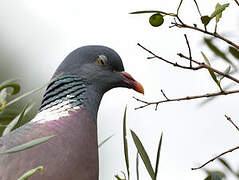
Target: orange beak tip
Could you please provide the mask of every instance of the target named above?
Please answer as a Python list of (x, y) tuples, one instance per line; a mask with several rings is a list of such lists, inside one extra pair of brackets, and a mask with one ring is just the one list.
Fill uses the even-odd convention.
[(122, 72), (120, 72), (120, 74), (124, 79), (125, 82), (129, 85), (130, 85), (130, 88), (134, 89), (136, 91), (142, 94), (144, 94), (144, 89), (142, 85), (138, 82), (128, 73), (124, 71)]
[(144, 95), (144, 89), (142, 85), (138, 82), (136, 82), (135, 85), (135, 91), (136, 91)]

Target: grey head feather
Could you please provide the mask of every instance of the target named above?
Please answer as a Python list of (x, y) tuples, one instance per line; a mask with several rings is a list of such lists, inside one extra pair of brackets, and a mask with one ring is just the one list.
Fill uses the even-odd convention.
[(122, 61), (119, 55), (112, 49), (105, 46), (94, 45), (90, 45), (88, 46), (84, 46), (77, 49), (71, 52), (64, 60), (57, 69), (53, 76), (54, 77), (59, 74), (63, 72), (63, 73), (66, 72), (77, 75), (85, 75), (84, 73), (88, 72), (88, 73), (93, 71), (91, 70), (98, 70), (96, 66), (92, 67), (92, 68), (87, 70), (87, 67), (85, 70), (84, 68), (87, 64), (96, 63), (96, 61), (97, 57), (102, 55), (106, 56), (107, 60), (107, 64), (106, 68), (116, 71), (124, 71), (124, 69)]

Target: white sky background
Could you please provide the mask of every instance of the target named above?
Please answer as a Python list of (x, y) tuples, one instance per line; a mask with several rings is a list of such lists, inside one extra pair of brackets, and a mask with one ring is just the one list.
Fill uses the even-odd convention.
[[(148, 24), (148, 15), (129, 15), (128, 13), (137, 10), (162, 10), (168, 12), (175, 12), (179, 1), (173, 0), (133, 0), (129, 1), (95, 0), (82, 1), (72, 0), (43, 0), (39, 1), (33, 0), (12, 1), (2, 0), (0, 4), (0, 26), (1, 40), (7, 50), (14, 54), (14, 58), (6, 60), (2, 59), (0, 63), (9, 64), (14, 63), (20, 71), (14, 71), (13, 75), (22, 78), (23, 84), (28, 89), (32, 89), (49, 80), (54, 71), (67, 54), (80, 46), (92, 44), (99, 44), (108, 46), (116, 50), (122, 57), (126, 71), (145, 86), (145, 97), (130, 90), (117, 88), (107, 93), (102, 101), (98, 117), (100, 141), (112, 134), (116, 135), (100, 149), (100, 180), (113, 179), (114, 174), (120, 174), (121, 170), (126, 171), (124, 161), (122, 135), (122, 122), (124, 107), (128, 104), (127, 126), (135, 131), (142, 141), (154, 166), (159, 137), (162, 131), (164, 132), (158, 179), (202, 180), (205, 176), (201, 170), (191, 172), (190, 168), (201, 164), (216, 155), (238, 144), (238, 132), (224, 119), (224, 114), (230, 115), (237, 124), (238, 117), (237, 94), (218, 98), (204, 107), (198, 108), (200, 100), (162, 104), (154, 111), (154, 106), (135, 111), (134, 108), (142, 104), (135, 101), (132, 96), (151, 101), (163, 99), (159, 90), (163, 89), (169, 98), (201, 94), (218, 90), (215, 84), (206, 71), (192, 72), (175, 68), (157, 60), (146, 60), (149, 54), (137, 46), (138, 42), (162, 56), (166, 58), (184, 62), (175, 53), (182, 52), (187, 55), (188, 51), (183, 34), (187, 33), (192, 48), (193, 58), (203, 61), (199, 51), (204, 51), (210, 59), (214, 57), (202, 43), (202, 34), (175, 28), (168, 28), (172, 19), (168, 17), (165, 18), (165, 23), (162, 27), (154, 28)], [(231, 5), (223, 14), (222, 22), (219, 23), (219, 32), (232, 36), (238, 44), (238, 38), (234, 32), (238, 32), (238, 8), (232, 0)], [(199, 17), (195, 6), (192, 0), (185, 0), (181, 8), (182, 19), (189, 23), (199, 23)], [(202, 13), (210, 15), (218, 1), (198, 0)], [(135, 164), (136, 150), (132, 140), (129, 135), (130, 160), (131, 172), (135, 172)], [(238, 151), (225, 156), (238, 170)], [(150, 179), (141, 162), (140, 179)], [(226, 67), (218, 62), (214, 65), (223, 70)], [(221, 167), (214, 162), (207, 167)], [(227, 44), (221, 43), (222, 48)], [(222, 4), (228, 1), (221, 1)]]

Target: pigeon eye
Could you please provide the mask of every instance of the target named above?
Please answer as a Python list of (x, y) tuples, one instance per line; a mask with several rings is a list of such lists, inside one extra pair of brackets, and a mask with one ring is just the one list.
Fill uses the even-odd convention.
[(106, 64), (107, 58), (105, 55), (99, 55), (97, 59), (98, 64), (101, 64), (99, 65), (104, 66)]

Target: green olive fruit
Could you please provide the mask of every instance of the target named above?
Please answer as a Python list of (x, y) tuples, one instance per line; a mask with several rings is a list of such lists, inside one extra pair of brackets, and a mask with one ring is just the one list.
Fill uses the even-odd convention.
[(152, 26), (157, 27), (163, 24), (164, 20), (163, 16), (159, 13), (155, 13), (157, 14), (153, 14), (149, 19), (149, 22)]

